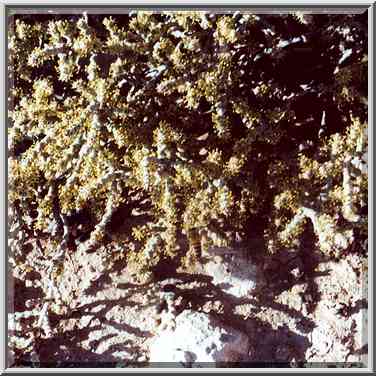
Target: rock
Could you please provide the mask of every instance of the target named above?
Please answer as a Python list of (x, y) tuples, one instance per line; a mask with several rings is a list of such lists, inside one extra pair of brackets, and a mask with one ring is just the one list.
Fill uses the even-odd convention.
[(161, 331), (153, 341), (150, 346), (150, 362), (175, 362), (184, 367), (204, 367), (203, 363), (231, 362), (239, 361), (248, 355), (249, 340), (247, 336), (236, 329), (226, 326), (205, 313), (186, 310), (176, 317), (174, 330), (170, 328)]
[(223, 291), (238, 298), (248, 296), (254, 289), (255, 291), (258, 275), (256, 267), (249, 262), (245, 257), (235, 255), (229, 260), (224, 259), (220, 262), (214, 259), (205, 264), (204, 268), (207, 275), (211, 276), (214, 284), (222, 288)]

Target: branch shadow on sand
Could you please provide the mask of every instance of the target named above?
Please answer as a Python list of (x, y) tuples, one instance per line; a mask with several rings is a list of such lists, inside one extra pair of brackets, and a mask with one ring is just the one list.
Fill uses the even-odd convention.
[[(141, 304), (133, 301), (132, 296), (137, 293), (146, 293), (154, 283), (161, 292), (173, 292), (176, 298), (180, 297), (181, 304), (177, 308), (178, 314), (186, 309), (210, 313), (213, 318), (246, 334), (250, 340), (249, 350), (239, 363), (220, 364), (225, 367), (296, 367), (305, 362), (305, 353), (311, 345), (307, 335), (316, 327), (314, 321), (300, 310), (275, 300), (280, 294), (300, 284), (305, 286), (302, 301), (309, 306), (309, 312), (313, 312), (320, 298), (316, 277), (330, 274), (330, 270), (317, 273), (316, 268), (322, 260), (314, 251), (313, 237), (307, 237), (303, 242), (302, 247), (293, 262), (279, 262), (276, 268), (264, 271), (266, 283), (252, 295), (239, 298), (225, 292), (223, 286), (214, 284), (212, 277), (204, 274), (194, 274), (177, 271), (177, 266), (173, 262), (161, 263), (155, 271), (155, 281), (141, 285), (128, 282), (120, 283), (113, 287), (126, 291), (127, 295), (118, 299), (102, 299), (81, 305), (65, 315), (50, 314), (51, 329), (56, 329), (61, 321), (73, 319), (79, 320), (85, 316), (91, 316), (86, 327), (65, 330), (60, 334), (55, 330), (52, 338), (39, 338), (34, 347), (42, 362), (34, 367), (112, 367), (121, 366), (144, 367), (146, 362), (137, 362), (137, 355), (145, 351), (133, 341), (129, 340), (107, 346), (104, 351), (97, 352), (102, 344), (117, 335), (113, 333), (102, 333), (91, 340), (90, 333), (99, 332), (106, 326), (118, 332), (126, 332), (145, 341), (153, 337), (151, 332), (105, 317), (115, 307), (129, 307), (146, 308), (154, 306), (155, 302), (151, 301)], [(285, 325), (275, 326), (256, 315), (266, 309), (282, 312), (297, 323), (295, 331)], [(109, 268), (85, 290), (85, 295), (94, 296), (112, 282), (113, 268)], [(247, 305), (251, 307), (247, 316), (238, 313), (237, 307)], [(297, 277), (291, 274), (299, 260), (303, 273)], [(30, 356), (23, 356), (18, 361), (18, 366), (31, 363)], [(134, 361), (125, 361), (123, 357), (116, 355), (120, 352), (126, 352)], [(354, 308), (354, 313), (365, 305), (363, 301)], [(218, 310), (207, 308), (216, 304), (220, 306)], [(89, 340), (89, 345), (83, 346), (82, 343)]]

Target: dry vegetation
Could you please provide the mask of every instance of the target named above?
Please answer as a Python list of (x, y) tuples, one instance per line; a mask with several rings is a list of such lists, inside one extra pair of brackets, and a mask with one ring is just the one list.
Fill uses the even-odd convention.
[[(304, 365), (308, 362), (360, 362), (365, 351), (362, 324), (364, 312), (368, 229), (367, 13), (357, 15), (301, 14), (261, 15), (241, 13), (212, 14), (203, 12), (135, 12), (125, 15), (17, 15), (9, 17), (9, 110), (8, 114), (9, 178), (9, 276), (11, 291), (9, 298), (11, 365), (43, 364), (65, 367), (83, 363), (146, 366), (149, 343), (158, 327), (158, 306), (171, 291), (176, 302), (173, 317), (187, 308), (212, 313), (263, 343), (254, 342), (246, 361)], [(220, 278), (248, 279), (240, 265), (255, 268), (255, 288), (239, 297), (229, 294)], [(321, 335), (334, 339), (326, 348), (314, 348)]]

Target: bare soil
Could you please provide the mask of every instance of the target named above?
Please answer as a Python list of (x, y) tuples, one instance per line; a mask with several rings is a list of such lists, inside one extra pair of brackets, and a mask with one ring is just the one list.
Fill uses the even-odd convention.
[(211, 279), (201, 264), (188, 269), (161, 266), (154, 274), (154, 279), (146, 283), (137, 282), (126, 264), (124, 252), (112, 253), (111, 262), (105, 260), (103, 247), (91, 253), (72, 252), (66, 260), (64, 269), (59, 278), (58, 288), (60, 296), (51, 306), (49, 316), (51, 334), (34, 334), (39, 313), (44, 303), (44, 270), (35, 271), (39, 253), (32, 245), (23, 265), (10, 268), (8, 311), (9, 326), (10, 366), (104, 367), (137, 367), (154, 366), (148, 363), (150, 341), (158, 334), (160, 322), (159, 317), (166, 295), (171, 294), (176, 302), (176, 316), (185, 309), (209, 312), (220, 320), (246, 333), (251, 341), (245, 363), (239, 367), (326, 366), (330, 363), (340, 367), (366, 365), (367, 355), (367, 270), (365, 258), (355, 253), (344, 255), (340, 261), (330, 260), (313, 252), (305, 254), (288, 254), (269, 259), (267, 264), (256, 253), (247, 261), (256, 265), (259, 271), (256, 289), (252, 293), (240, 298), (229, 294)]

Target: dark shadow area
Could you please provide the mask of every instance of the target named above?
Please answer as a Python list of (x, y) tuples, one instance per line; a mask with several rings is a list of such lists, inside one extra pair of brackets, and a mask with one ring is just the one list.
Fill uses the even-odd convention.
[(368, 354), (368, 344), (365, 344), (365, 345), (358, 349), (353, 352), (354, 355), (364, 355)]
[(26, 287), (25, 282), (17, 278), (13, 278), (14, 287), (13, 306), (14, 307), (10, 307), (11, 311), (18, 312), (22, 312), (28, 309), (25, 305), (26, 301), (43, 297), (42, 289), (33, 287)]
[(355, 314), (359, 312), (363, 309), (368, 309), (368, 302), (366, 298), (359, 300), (355, 302), (355, 303), (351, 308), (350, 306), (349, 313), (351, 315)]
[(296, 285), (303, 285), (303, 290), (301, 296), (303, 303), (306, 304), (308, 312), (314, 312), (321, 297), (316, 278), (330, 275), (330, 270), (320, 271), (316, 271), (320, 263), (328, 259), (317, 251), (317, 247), (315, 243), (315, 236), (312, 225), (309, 223), (301, 236), (299, 248), (293, 251), (283, 250), (272, 256), (265, 256), (266, 263), (264, 265), (264, 274), (266, 281), (266, 285), (259, 293), (260, 300), (272, 300), (283, 292), (291, 289)]
[(97, 292), (103, 289), (105, 285), (111, 283), (111, 279), (108, 273), (104, 273), (106, 274), (103, 274), (98, 278), (91, 283), (90, 287), (87, 288), (84, 292), (85, 295), (91, 296), (95, 296)]

